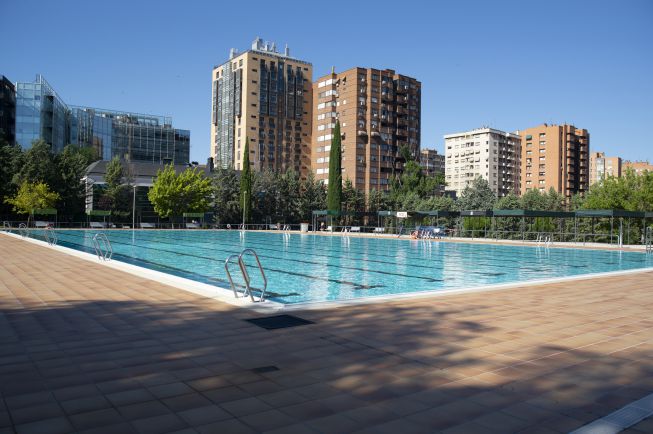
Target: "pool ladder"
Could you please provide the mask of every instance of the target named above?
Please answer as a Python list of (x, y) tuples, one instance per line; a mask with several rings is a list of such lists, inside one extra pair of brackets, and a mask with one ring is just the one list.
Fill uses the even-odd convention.
[(58, 237), (56, 233), (56, 232), (52, 226), (47, 226), (44, 231), (44, 236), (47, 243), (52, 246), (57, 245), (58, 241)]
[(647, 227), (645, 231), (645, 239), (646, 253), (649, 254), (653, 253), (653, 227)]
[(92, 239), (93, 246), (96, 254), (99, 260), (107, 261), (112, 259), (113, 252), (111, 243), (105, 233), (96, 233)]
[[(265, 295), (267, 287), (267, 279), (256, 251), (248, 248), (243, 250), (240, 254), (230, 255), (225, 261), (225, 269), (230, 285), (235, 297), (238, 298), (240, 293), (244, 297), (249, 296), (252, 302), (261, 302), (265, 300)], [(247, 254), (252, 255), (255, 259), (259, 270), (263, 279), (263, 289), (251, 287), (251, 279), (246, 265), (243, 258)], [(245, 285), (234, 283), (229, 268), (229, 264), (235, 259), (236, 259), (242, 274)], [(256, 300), (253, 293), (253, 289), (261, 292), (258, 300)], [(244, 288), (244, 291), (238, 291), (237, 287)]]

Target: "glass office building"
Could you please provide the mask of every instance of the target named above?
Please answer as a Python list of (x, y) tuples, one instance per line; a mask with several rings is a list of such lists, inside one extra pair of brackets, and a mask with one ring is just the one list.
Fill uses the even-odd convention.
[(103, 160), (109, 160), (116, 156), (126, 160), (159, 163), (175, 162), (175, 164), (187, 164), (189, 160), (190, 136), (190, 130), (173, 129), (171, 117), (157, 116), (84, 107), (72, 107), (70, 113), (70, 143), (82, 146), (94, 147)]
[(60, 152), (66, 144), (67, 132), (67, 106), (42, 76), (38, 74), (34, 83), (16, 83), (16, 126), (15, 131), (16, 141), (25, 149), (30, 148), (34, 140), (42, 139), (52, 146), (54, 152)]
[(38, 74), (34, 83), (16, 83), (16, 141), (25, 149), (29, 148), (34, 140), (42, 139), (52, 146), (54, 152), (60, 152), (67, 144), (94, 147), (102, 160), (109, 160), (116, 156), (126, 160), (156, 163), (173, 163), (179, 165), (189, 164), (190, 131), (173, 128), (171, 117), (159, 116), (66, 105), (42, 76)]

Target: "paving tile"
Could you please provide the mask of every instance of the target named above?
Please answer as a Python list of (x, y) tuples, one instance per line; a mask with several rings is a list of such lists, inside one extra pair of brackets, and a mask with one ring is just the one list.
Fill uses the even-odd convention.
[(10, 412), (13, 423), (18, 425), (45, 419), (55, 418), (63, 415), (63, 411), (57, 403), (47, 403), (34, 406), (17, 409)]
[(186, 384), (181, 382), (174, 382), (172, 383), (165, 384), (149, 387), (149, 390), (155, 397), (160, 399), (192, 393), (194, 392), (193, 389)]
[(129, 423), (123, 422), (125, 423), (121, 423), (110, 425), (106, 425), (85, 430), (79, 431), (79, 434), (114, 434), (118, 433), (123, 434), (129, 434), (136, 433), (136, 431)]
[(183, 411), (177, 412), (177, 415), (183, 419), (187, 424), (194, 427), (196, 426), (205, 425), (210, 423), (232, 418), (232, 415), (224, 410), (220, 407), (214, 404), (203, 407), (195, 408)]
[(145, 418), (163, 415), (171, 413), (171, 410), (159, 401), (149, 401), (140, 403), (117, 407), (117, 409), (124, 418), (128, 420), (144, 419)]
[(272, 408), (272, 407), (256, 397), (247, 398), (225, 402), (219, 404), (222, 408), (231, 414), (236, 417), (240, 417), (269, 410)]
[(198, 393), (193, 393), (191, 394), (182, 395), (164, 399), (162, 401), (165, 405), (173, 411), (177, 412), (191, 409), (196, 408), (204, 407), (212, 404), (210, 400)]
[(152, 400), (156, 398), (152, 395), (147, 389), (141, 388), (108, 394), (107, 393), (106, 398), (115, 406), (119, 406), (132, 404)]
[(230, 401), (234, 401), (250, 397), (250, 395), (245, 392), (237, 386), (228, 386), (230, 387), (225, 387), (206, 391), (201, 393), (213, 402), (217, 404)]
[(167, 414), (136, 420), (131, 422), (138, 433), (147, 434), (155, 434), (166, 433), (187, 428), (187, 424), (177, 416), (173, 414)]
[(210, 377), (206, 377), (188, 381), (185, 383), (197, 391), (204, 391), (224, 387), (231, 385), (229, 381), (225, 378), (221, 376), (214, 376)]
[(73, 427), (67, 419), (63, 417), (58, 417), (56, 418), (47, 419), (20, 425), (16, 425), (15, 428), (17, 434), (63, 434), (73, 432)]
[(102, 395), (92, 396), (79, 398), (63, 401), (59, 403), (66, 413), (70, 415), (80, 413), (103, 409), (111, 407), (111, 403)]
[(125, 422), (125, 420), (119, 412), (112, 408), (98, 410), (72, 415), (69, 417), (76, 429), (81, 430), (103, 426), (117, 424)]
[(289, 416), (277, 410), (270, 410), (239, 417), (240, 420), (257, 431), (262, 432), (276, 429), (293, 424), (297, 421)]
[(196, 427), (194, 428), (201, 434), (253, 434), (258, 433), (254, 429), (234, 418), (225, 420), (204, 425)]

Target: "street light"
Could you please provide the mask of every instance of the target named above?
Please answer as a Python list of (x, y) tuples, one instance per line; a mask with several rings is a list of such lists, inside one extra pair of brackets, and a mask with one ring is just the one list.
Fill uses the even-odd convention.
[(133, 200), (132, 219), (132, 230), (135, 229), (135, 213), (136, 195), (136, 189), (137, 187), (135, 183), (133, 186)]

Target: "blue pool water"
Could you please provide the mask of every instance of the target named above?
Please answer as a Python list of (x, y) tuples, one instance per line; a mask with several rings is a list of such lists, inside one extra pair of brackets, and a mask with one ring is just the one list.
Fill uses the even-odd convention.
[[(113, 246), (115, 260), (126, 262), (225, 288), (229, 287), (223, 263), (229, 255), (238, 253), (246, 247), (257, 251), (268, 278), (269, 299), (282, 303), (333, 301), (425, 291), (452, 289), (571, 276), (593, 273), (653, 267), (653, 257), (644, 253), (560, 248), (544, 249), (533, 245), (517, 246), (439, 242), (420, 240), (366, 238), (296, 234), (226, 231), (155, 230), (139, 231), (105, 231)], [(60, 245), (90, 252), (95, 231), (57, 230)], [(251, 275), (255, 286), (260, 284), (259, 274), (252, 268)], [(233, 277), (240, 276), (234, 265)]]

